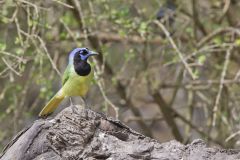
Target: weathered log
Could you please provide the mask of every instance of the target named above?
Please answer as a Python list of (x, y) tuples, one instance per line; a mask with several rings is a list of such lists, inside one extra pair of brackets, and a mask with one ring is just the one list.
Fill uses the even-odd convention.
[(198, 159), (226, 159), (231, 160), (240, 159), (240, 150), (230, 150), (215, 148), (208, 148), (202, 140), (196, 140), (188, 145), (184, 145), (174, 140), (166, 143), (161, 143), (156, 140), (147, 137), (131, 129), (119, 121), (88, 109), (80, 109), (80, 107), (72, 106), (65, 109), (54, 118), (40, 119), (36, 121), (29, 127), (20, 132), (6, 147), (0, 157), (1, 160), (40, 160), (80, 159), (110, 159), (114, 160), (133, 159), (153, 159), (172, 160), (189, 159), (193, 160)]

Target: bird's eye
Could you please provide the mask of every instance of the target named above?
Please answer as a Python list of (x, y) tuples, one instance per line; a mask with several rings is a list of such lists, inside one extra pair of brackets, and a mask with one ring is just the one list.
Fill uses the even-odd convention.
[(88, 51), (87, 50), (83, 50), (79, 53), (82, 55), (87, 55), (88, 53)]

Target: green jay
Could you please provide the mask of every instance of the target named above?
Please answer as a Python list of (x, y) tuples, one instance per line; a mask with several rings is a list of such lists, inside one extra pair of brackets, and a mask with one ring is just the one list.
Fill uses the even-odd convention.
[(68, 65), (64, 72), (62, 79), (62, 86), (61, 88), (46, 105), (39, 114), (40, 117), (47, 116), (51, 114), (58, 106), (65, 97), (74, 96), (79, 96), (84, 97), (87, 93), (89, 89), (89, 87), (94, 75), (92, 66), (87, 62), (87, 61), (90, 56), (96, 55), (98, 54), (92, 51), (91, 51), (87, 48), (76, 48), (70, 52)]

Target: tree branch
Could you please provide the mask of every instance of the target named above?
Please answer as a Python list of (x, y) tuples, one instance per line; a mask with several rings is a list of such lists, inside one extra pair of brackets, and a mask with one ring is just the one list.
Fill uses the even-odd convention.
[(72, 106), (65, 109), (54, 118), (42, 119), (37, 120), (30, 126), (24, 129), (16, 135), (14, 139), (6, 146), (3, 152), (0, 156), (0, 160), (21, 160), (44, 159), (53, 159), (57, 160), (66, 159), (112, 159), (116, 160), (127, 159), (171, 159), (175, 160), (180, 159), (205, 159), (206, 155), (210, 159), (237, 159), (240, 155), (240, 151), (228, 149), (228, 150), (216, 148), (207, 148), (205, 142), (198, 139), (193, 141), (191, 144), (185, 145), (175, 141), (161, 143), (138, 133), (119, 121), (111, 118), (99, 113), (89, 110), (82, 109), (78, 106)]

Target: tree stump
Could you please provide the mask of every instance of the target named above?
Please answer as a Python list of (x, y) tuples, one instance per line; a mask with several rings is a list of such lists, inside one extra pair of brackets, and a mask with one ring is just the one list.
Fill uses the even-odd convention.
[(83, 159), (90, 160), (97, 159), (120, 160), (127, 160), (144, 159), (148, 160), (152, 159), (169, 160), (181, 160), (189, 159), (193, 160), (206, 159), (212, 159), (233, 160), (240, 159), (240, 151), (231, 149), (230, 150), (215, 148), (208, 148), (203, 140), (196, 140), (188, 145), (184, 145), (174, 140), (166, 143), (161, 143), (156, 140), (147, 137), (131, 129), (119, 121), (88, 109), (80, 109), (80, 107), (75, 106), (71, 106), (65, 109), (54, 118), (41, 119), (37, 120), (29, 127), (21, 131), (5, 148), (0, 157), (1, 160), (61, 160), (59, 159), (79, 160)]

